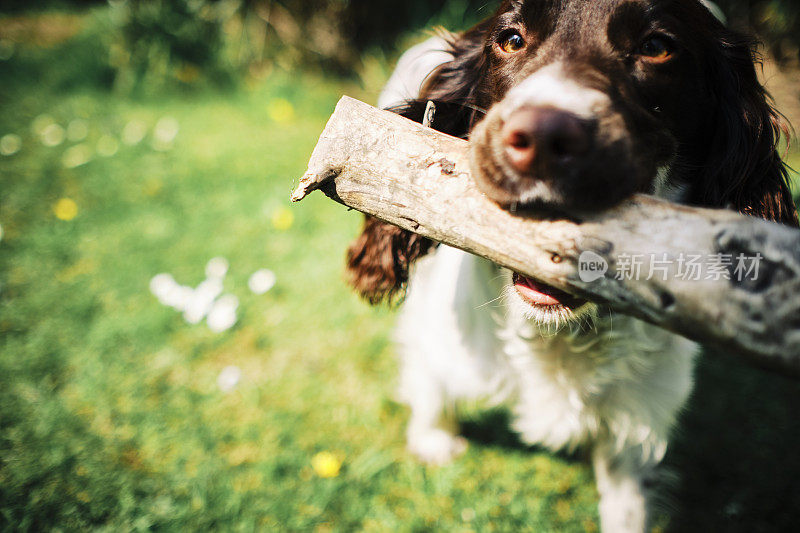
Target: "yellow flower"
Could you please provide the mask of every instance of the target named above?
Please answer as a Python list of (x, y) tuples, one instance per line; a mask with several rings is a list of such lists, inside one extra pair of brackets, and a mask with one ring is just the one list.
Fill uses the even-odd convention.
[(312, 467), (318, 476), (322, 478), (332, 478), (338, 476), (342, 463), (335, 455), (330, 452), (325, 451), (315, 454), (311, 461)]
[(295, 110), (291, 103), (285, 99), (281, 98), (275, 98), (270, 101), (267, 107), (267, 113), (272, 120), (278, 123), (287, 123), (292, 121), (295, 116)]
[(276, 229), (284, 231), (289, 229), (293, 225), (294, 219), (293, 212), (286, 207), (279, 207), (273, 214), (271, 220), (273, 225)]
[(78, 207), (75, 201), (69, 198), (61, 198), (53, 205), (53, 211), (56, 217), (61, 220), (68, 221), (74, 219), (77, 215), (78, 211)]

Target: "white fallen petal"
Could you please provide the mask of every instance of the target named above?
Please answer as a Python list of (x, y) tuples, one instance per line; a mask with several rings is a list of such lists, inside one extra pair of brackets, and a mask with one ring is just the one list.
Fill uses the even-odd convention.
[(198, 300), (196, 298), (192, 298), (187, 305), (183, 315), (185, 320), (190, 324), (198, 324), (205, 318), (211, 309), (213, 302)]
[(211, 312), (209, 313), (207, 321), (209, 329), (213, 332), (220, 333), (229, 329), (235, 324), (237, 319), (235, 310), (226, 309), (218, 310), (212, 308)]
[(172, 289), (178, 285), (171, 274), (165, 273), (160, 273), (153, 277), (150, 282), (149, 287), (152, 294), (159, 298), (160, 298)]
[(276, 283), (276, 276), (273, 271), (266, 269), (260, 269), (253, 273), (248, 280), (248, 286), (253, 293), (260, 295), (265, 293), (271, 289)]
[(173, 308), (179, 311), (185, 311), (191, 300), (194, 292), (192, 288), (188, 286), (178, 285), (176, 283), (176, 286), (169, 290), (160, 300), (163, 304)]
[(217, 379), (217, 383), (220, 389), (224, 392), (228, 392), (237, 386), (240, 380), (242, 373), (239, 367), (231, 365), (222, 369)]
[(194, 291), (206, 298), (213, 300), (222, 293), (223, 287), (222, 280), (218, 278), (209, 278), (200, 283)]
[(222, 308), (227, 308), (231, 309), (235, 311), (239, 305), (239, 301), (237, 297), (233, 295), (229, 294), (225, 294), (218, 299), (215, 306)]
[(213, 305), (207, 317), (207, 323), (209, 328), (214, 332), (218, 333), (227, 330), (235, 324), (237, 319), (236, 313), (238, 306), (238, 299), (232, 295), (222, 295)]
[(229, 268), (229, 264), (226, 258), (218, 256), (210, 259), (206, 266), (205, 271), (207, 278), (223, 278), (226, 274)]
[(222, 291), (222, 283), (220, 279), (213, 278), (202, 281), (194, 291), (186, 306), (184, 314), (184, 319), (191, 324), (197, 324), (208, 315), (217, 297)]

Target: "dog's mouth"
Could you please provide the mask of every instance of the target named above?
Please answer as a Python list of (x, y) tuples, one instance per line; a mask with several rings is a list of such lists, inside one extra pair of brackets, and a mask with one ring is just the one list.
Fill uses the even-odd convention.
[(587, 300), (579, 298), (561, 290), (528, 277), (523, 276), (515, 272), (512, 277), (512, 281), (514, 288), (522, 299), (530, 305), (542, 308), (554, 308), (561, 307), (571, 310), (575, 310), (588, 302)]

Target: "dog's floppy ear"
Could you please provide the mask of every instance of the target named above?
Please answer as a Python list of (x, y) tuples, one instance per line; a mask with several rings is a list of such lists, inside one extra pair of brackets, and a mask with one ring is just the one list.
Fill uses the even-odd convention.
[(697, 190), (697, 203), (714, 206), (731, 207), (743, 213), (794, 226), (798, 225), (797, 212), (790, 192), (788, 172), (778, 150), (782, 133), (789, 139), (789, 128), (783, 118), (774, 108), (770, 97), (757, 78), (756, 67), (762, 64), (753, 41), (732, 31), (721, 29), (716, 40), (717, 52), (707, 66), (711, 72), (710, 85), (712, 104), (717, 111), (712, 127), (711, 158), (707, 162), (703, 182)]
[(429, 99), (446, 101), (454, 104), (479, 105), (487, 103), (481, 101), (480, 95), (485, 78), (487, 66), (485, 49), (486, 43), (486, 37), (492, 26), (492, 20), (485, 20), (474, 27), (461, 34), (443, 34), (443, 38), (448, 42), (453, 58), (450, 62), (443, 64), (423, 91)]
[(350, 283), (359, 294), (372, 304), (396, 302), (402, 295), (409, 276), (410, 267), (416, 259), (428, 253), (434, 245), (433, 241), (379, 220), (370, 216), (365, 216), (362, 232), (350, 246), (347, 252), (347, 270)]
[[(365, 214), (361, 233), (348, 248), (346, 259), (346, 265), (348, 281), (358, 294), (373, 305), (384, 303), (392, 304), (401, 301), (409, 277), (412, 264), (420, 257), (428, 253), (435, 245), (433, 241)], [(417, 122), (422, 122), (426, 104), (423, 100), (411, 102), (388, 109)]]
[[(347, 251), (347, 269), (348, 281), (360, 295), (372, 304), (385, 303), (394, 303), (401, 300), (413, 262), (430, 251), (437, 245), (433, 241), (389, 224), (366, 215), (361, 233)], [(419, 99), (390, 110), (421, 123), (428, 100), (435, 101), (436, 111), (431, 127), (454, 136), (466, 137), (476, 118), (477, 108), (476, 96), (480, 79), (484, 29), (480, 24), (463, 35), (444, 35), (454, 59), (440, 66), (429, 78), (422, 89)]]

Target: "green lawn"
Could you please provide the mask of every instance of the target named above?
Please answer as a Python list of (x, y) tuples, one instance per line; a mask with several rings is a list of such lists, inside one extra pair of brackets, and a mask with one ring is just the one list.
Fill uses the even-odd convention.
[[(235, 93), (194, 92), (156, 99), (128, 99), (64, 77), (76, 43), (49, 48), (22, 47), (0, 67), (0, 136), (18, 134), (22, 148), (0, 160), (0, 528), (9, 530), (75, 529), (146, 530), (597, 531), (596, 494), (589, 469), (580, 460), (523, 448), (509, 432), (503, 412), (463, 414), (470, 450), (450, 466), (422, 467), (404, 449), (405, 408), (393, 401), (396, 365), (388, 338), (395, 313), (361, 304), (342, 282), (343, 251), (359, 226), (361, 217), (315, 194), (296, 207), (286, 201), (331, 110), (342, 93), (373, 101), (384, 69), (378, 65), (367, 87), (277, 71)], [(800, 512), (800, 435), (795, 410), (800, 404), (798, 385), (718, 358), (705, 360), (698, 371), (700, 388), (667, 463), (681, 477), (665, 488), (662, 523), (670, 510), (676, 530), (774, 531), (795, 526)], [(202, 281), (207, 260), (222, 255), (231, 263), (224, 290), (239, 297), (238, 323), (228, 331), (213, 334), (205, 324), (189, 325), (178, 312), (161, 305), (147, 288), (153, 275), (164, 271), (190, 286)], [(275, 271), (277, 286), (260, 297), (246, 288), (249, 275), (261, 267)], [(74, 139), (45, 147), (38, 132), (50, 122), (67, 128)], [(180, 126), (172, 143), (154, 142), (154, 126), (167, 116)], [(241, 381), (228, 393), (219, 389), (218, 376), (229, 365), (241, 369)], [(132, 146), (121, 141), (122, 132), (132, 121), (147, 126), (145, 138)], [(319, 452), (329, 452), (327, 464), (311, 464)], [(59, 131), (50, 126), (51, 145)]]

